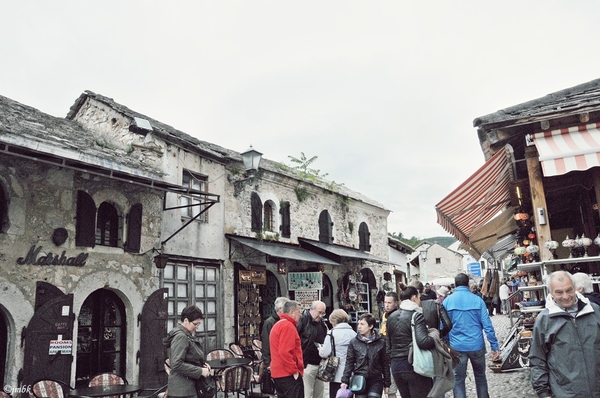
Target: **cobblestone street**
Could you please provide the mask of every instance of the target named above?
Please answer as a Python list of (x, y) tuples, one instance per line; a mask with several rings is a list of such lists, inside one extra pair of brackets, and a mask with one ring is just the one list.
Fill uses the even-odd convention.
[[(529, 369), (522, 369), (506, 372), (496, 373), (488, 368), (486, 375), (488, 382), (489, 392), (490, 398), (533, 398), (537, 397), (530, 383), (529, 373)], [(510, 330), (510, 320), (507, 316), (501, 315), (496, 315), (491, 318), (500, 346), (501, 346)], [(476, 398), (475, 382), (472, 370), (469, 364), (467, 383), (467, 398)], [(446, 398), (453, 397), (452, 392), (446, 394)]]

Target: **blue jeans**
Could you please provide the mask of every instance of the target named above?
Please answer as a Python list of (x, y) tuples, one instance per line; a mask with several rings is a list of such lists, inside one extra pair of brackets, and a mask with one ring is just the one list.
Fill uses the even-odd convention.
[(460, 357), (460, 362), (454, 370), (455, 380), (453, 391), (454, 398), (466, 398), (466, 391), (465, 382), (467, 367), (467, 361), (470, 360), (474, 372), (477, 396), (479, 398), (489, 398), (488, 391), (487, 381), (485, 373), (486, 371), (486, 362), (485, 357), (486, 351), (485, 348), (477, 351), (459, 351)]

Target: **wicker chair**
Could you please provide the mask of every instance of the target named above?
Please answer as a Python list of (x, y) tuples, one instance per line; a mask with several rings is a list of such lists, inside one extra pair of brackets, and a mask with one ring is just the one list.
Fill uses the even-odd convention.
[(225, 369), (219, 382), (222, 383), (221, 389), (223, 392), (225, 397), (229, 397), (229, 393), (235, 393), (238, 398), (240, 393), (247, 396), (251, 386), (253, 371), (251, 367), (246, 365), (238, 366), (229, 367)]
[(241, 346), (235, 343), (231, 343), (229, 346), (229, 348), (233, 353), (236, 358), (243, 358), (244, 356), (244, 352), (241, 347)]
[(36, 398), (67, 398), (71, 389), (71, 388), (68, 384), (61, 381), (54, 380), (50, 379), (43, 379), (39, 380), (32, 384), (31, 389), (31, 395)]
[[(120, 385), (124, 385), (128, 384), (127, 380), (123, 377), (115, 373), (104, 372), (106, 373), (100, 373), (92, 377), (89, 383), (89, 387), (99, 386)], [(109, 398), (117, 398), (120, 396), (110, 396)]]
[(227, 349), (216, 349), (209, 351), (206, 355), (206, 360), (218, 360), (228, 358), (235, 358), (234, 353)]

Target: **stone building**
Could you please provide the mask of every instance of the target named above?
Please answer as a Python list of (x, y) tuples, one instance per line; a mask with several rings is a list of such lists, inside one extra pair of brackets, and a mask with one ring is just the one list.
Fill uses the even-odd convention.
[(96, 372), (113, 371), (150, 388), (164, 384), (162, 336), (177, 323), (181, 309), (192, 304), (200, 306), (205, 316), (197, 330), (206, 351), (235, 342), (250, 348), (278, 295), (285, 295), (307, 303), (317, 298), (326, 302), (328, 312), (339, 307), (349, 310), (354, 319), (364, 311), (378, 312), (376, 294), (395, 271), (388, 258), (387, 209), (374, 201), (341, 185), (309, 177), (266, 158), (254, 170), (246, 171), (241, 153), (203, 141), (88, 90), (75, 101), (66, 119), (56, 118), (2, 97), (0, 105), (0, 260), (3, 266), (0, 272), (0, 343), (8, 342), (0, 353), (0, 375), (9, 386), (29, 383), (44, 376), (82, 385)]

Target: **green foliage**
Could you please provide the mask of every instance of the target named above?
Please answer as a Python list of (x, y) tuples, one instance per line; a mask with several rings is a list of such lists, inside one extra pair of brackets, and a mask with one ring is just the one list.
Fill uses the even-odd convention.
[(442, 246), (446, 248), (454, 243), (457, 239), (451, 236), (439, 236), (422, 239), (413, 235), (411, 238), (405, 238), (403, 233), (399, 232), (387, 233), (392, 237), (399, 240), (404, 243), (414, 248), (423, 242), (426, 241), (430, 243), (437, 243)]
[(347, 196), (339, 196), (339, 201), (341, 208), (342, 212), (345, 213), (349, 211), (349, 206), (351, 202), (351, 198)]
[(298, 186), (294, 189), (296, 194), (296, 195), (299, 202), (303, 202), (304, 200), (308, 198), (309, 194), (308, 190), (303, 186)]
[(319, 169), (315, 169), (310, 167), (312, 163), (313, 163), (317, 160), (318, 156), (314, 156), (309, 159), (305, 155), (302, 151), (300, 158), (297, 158), (292, 156), (288, 156), (292, 163), (296, 165), (292, 169), (296, 170), (301, 178), (309, 181), (314, 182), (321, 180), (329, 174), (326, 173), (322, 175)]
[(352, 234), (354, 230), (354, 223), (352, 221), (348, 221), (348, 227), (350, 234)]

